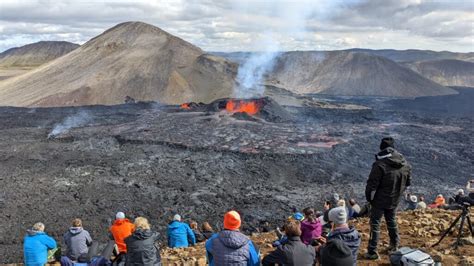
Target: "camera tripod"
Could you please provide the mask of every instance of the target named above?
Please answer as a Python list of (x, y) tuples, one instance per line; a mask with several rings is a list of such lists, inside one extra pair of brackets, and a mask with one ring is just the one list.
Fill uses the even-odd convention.
[(445, 231), (438, 242), (432, 245), (432, 247), (434, 247), (441, 243), (441, 242), (456, 225), (460, 218), (461, 222), (458, 231), (458, 235), (456, 240), (454, 244), (453, 245), (454, 249), (457, 249), (460, 244), (461, 246), (461, 237), (465, 221), (467, 221), (467, 225), (472, 237), (474, 237), (474, 233), (472, 224), (469, 215), (469, 205), (465, 204), (462, 207), (462, 212), (458, 216), (451, 224), (449, 228)]

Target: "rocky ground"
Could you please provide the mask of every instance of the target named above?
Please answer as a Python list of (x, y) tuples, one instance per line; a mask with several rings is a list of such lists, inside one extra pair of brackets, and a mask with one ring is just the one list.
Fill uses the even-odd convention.
[[(472, 116), (446, 116), (409, 112), (382, 104), (367, 104), (369, 108), (352, 108), (332, 102), (329, 109), (309, 98), (302, 104), (271, 108), (269, 114), (253, 116), (238, 115), (219, 110), (184, 110), (176, 106), (162, 106), (152, 103), (130, 104), (110, 107), (46, 108), (32, 109), (0, 108), (0, 244), (0, 263), (20, 262), (22, 240), (26, 229), (39, 220), (45, 223), (47, 232), (60, 241), (72, 218), (81, 217), (94, 238), (104, 242), (107, 237), (107, 226), (117, 211), (123, 211), (131, 217), (147, 216), (156, 230), (163, 232), (173, 214), (180, 213), (185, 219), (207, 220), (218, 229), (224, 212), (233, 207), (242, 213), (246, 232), (255, 231), (264, 220), (276, 225), (295, 207), (301, 209), (311, 205), (321, 210), (324, 199), (334, 192), (363, 201), (363, 190), (380, 138), (389, 134), (396, 138), (398, 148), (413, 165), (414, 183), (411, 192), (425, 195), (429, 201), (438, 193), (452, 193), (472, 178), (474, 157), (471, 153), (474, 133)], [(291, 119), (273, 119), (283, 115), (273, 110), (279, 110)]]

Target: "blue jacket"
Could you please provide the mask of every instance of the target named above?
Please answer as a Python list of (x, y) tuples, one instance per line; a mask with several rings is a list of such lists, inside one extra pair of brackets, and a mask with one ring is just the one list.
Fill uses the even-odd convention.
[(182, 222), (176, 221), (172, 221), (168, 226), (167, 234), (168, 236), (168, 247), (173, 248), (188, 247), (190, 241), (193, 246), (196, 242), (195, 236), (188, 224)]
[(245, 235), (238, 231), (225, 230), (217, 234), (214, 234), (206, 243), (206, 255), (210, 266), (219, 265), (249, 266), (256, 266), (260, 265), (260, 261), (259, 252), (251, 240)]
[(56, 241), (45, 233), (37, 231), (32, 230), (28, 230), (26, 235), (24, 239), (24, 246), (23, 244), (24, 252), (24, 262), (26, 266), (43, 266), (47, 261), (47, 250), (56, 248)]
[(353, 257), (354, 261), (354, 265), (357, 265), (357, 256), (359, 247), (361, 243), (361, 238), (359, 233), (355, 228), (351, 227), (352, 228), (337, 228), (330, 232), (327, 238), (328, 241), (334, 239), (339, 239), (343, 241), (351, 250)]

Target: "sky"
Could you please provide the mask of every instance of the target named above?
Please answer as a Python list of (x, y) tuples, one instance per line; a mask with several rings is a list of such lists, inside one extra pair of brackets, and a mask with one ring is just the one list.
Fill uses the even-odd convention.
[(278, 44), (278, 50), (335, 50), (352, 48), (391, 49), (425, 49), (439, 51), (474, 52), (474, 0), (310, 0), (241, 0), (173, 0), (137, 1), (115, 0), (89, 1), (79, 0), (0, 0), (0, 53), (6, 49), (44, 40), (66, 41), (82, 44), (116, 24), (127, 21), (142, 21), (153, 25), (194, 44), (207, 51), (254, 51), (262, 49), (262, 45), (269, 37)]

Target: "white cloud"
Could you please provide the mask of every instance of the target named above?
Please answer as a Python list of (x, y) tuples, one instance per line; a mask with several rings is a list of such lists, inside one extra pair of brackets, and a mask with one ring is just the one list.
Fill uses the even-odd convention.
[(113, 0), (91, 1), (57, 0), (0, 0), (0, 51), (40, 40), (63, 40), (80, 43), (84, 42), (118, 23), (135, 20), (150, 23), (201, 47), (209, 51), (223, 51), (254, 50), (262, 34), (270, 32), (280, 42), (280, 49), (289, 50), (344, 49), (353, 47), (406, 49), (411, 48), (439, 50), (474, 51), (474, 3), (470, 1), (384, 0), (382, 5), (378, 0), (325, 1), (321, 0), (261, 0), (257, 1), (207, 0), (172, 0), (139, 1)]

